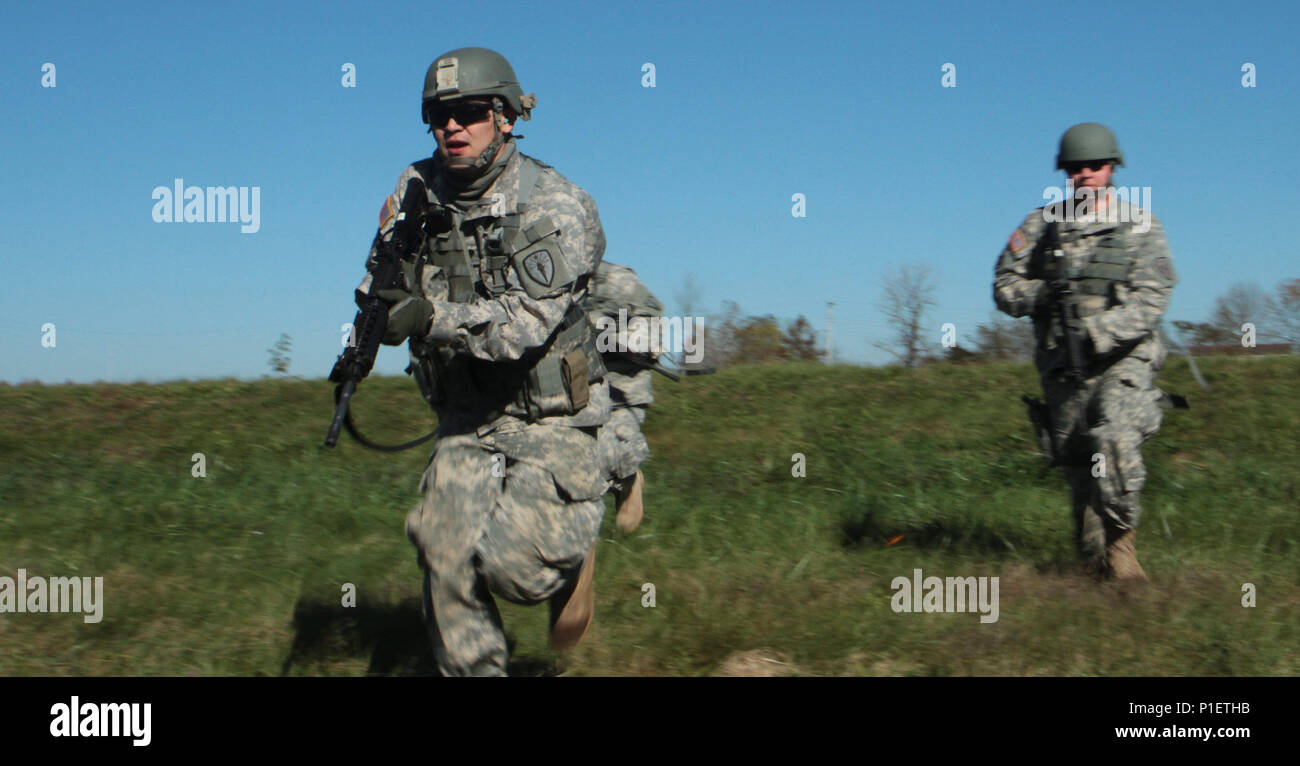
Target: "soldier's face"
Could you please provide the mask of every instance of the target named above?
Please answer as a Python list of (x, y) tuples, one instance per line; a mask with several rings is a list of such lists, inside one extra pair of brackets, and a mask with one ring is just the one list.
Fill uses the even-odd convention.
[(1104, 188), (1109, 185), (1113, 171), (1113, 164), (1109, 162), (1093, 161), (1089, 162), (1070, 163), (1064, 166), (1072, 185), (1075, 189), (1090, 188), (1095, 189)]
[[(494, 138), (494, 114), (490, 102), (481, 100), (453, 104), (450, 109), (433, 109), (434, 134), (440, 157), (453, 166), (471, 162), (485, 151)], [(510, 133), (513, 128), (512, 122), (504, 121), (500, 128), (502, 133)]]

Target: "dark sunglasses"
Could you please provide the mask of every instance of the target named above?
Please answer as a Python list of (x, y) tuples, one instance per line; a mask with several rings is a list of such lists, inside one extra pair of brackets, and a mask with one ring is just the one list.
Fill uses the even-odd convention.
[(493, 111), (493, 104), (484, 102), (464, 102), (452, 104), (435, 104), (428, 107), (429, 124), (434, 127), (442, 127), (453, 117), (459, 126), (465, 126), (481, 122), (487, 119)]
[(1076, 174), (1085, 169), (1097, 171), (1103, 168), (1112, 162), (1112, 160), (1092, 160), (1088, 161), (1064, 163), (1063, 168), (1068, 174)]

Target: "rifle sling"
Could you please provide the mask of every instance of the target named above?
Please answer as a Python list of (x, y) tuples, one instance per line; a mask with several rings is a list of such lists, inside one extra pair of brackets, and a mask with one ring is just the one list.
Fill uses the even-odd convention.
[[(353, 423), (350, 408), (345, 414), (343, 424), (350, 435), (359, 443), (368, 448), (379, 451), (388, 452), (404, 451), (429, 441), (437, 435), (437, 429), (417, 439), (397, 445), (382, 445), (371, 441), (362, 435)], [(342, 384), (335, 386), (335, 396), (336, 406), (341, 396)]]

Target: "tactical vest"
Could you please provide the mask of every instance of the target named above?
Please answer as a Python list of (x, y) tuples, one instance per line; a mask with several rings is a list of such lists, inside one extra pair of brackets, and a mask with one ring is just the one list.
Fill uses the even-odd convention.
[[(533, 421), (543, 417), (573, 415), (585, 408), (590, 400), (589, 384), (598, 382), (607, 374), (581, 305), (573, 304), (546, 345), (527, 351), (520, 360), (485, 361), (444, 348), (423, 348), (414, 354), (413, 371), (422, 394), (435, 410), (447, 404), (456, 408), (458, 414), (486, 422), (507, 413)], [(521, 225), (542, 167), (530, 158), (521, 157), (516, 212), (494, 220), (490, 236), (481, 236), (482, 228), (474, 227), (473, 256), (466, 242), (465, 221), (459, 212), (447, 211), (449, 218), (427, 236), (414, 281), (419, 285), (424, 264), (438, 267), (448, 286), (448, 300), (457, 303), (472, 303), (477, 297), (494, 298), (508, 291), (507, 271), (512, 267), (520, 271), (529, 255), (543, 251), (561, 253), (558, 230), (548, 215), (526, 228)], [(531, 297), (540, 297), (545, 291), (534, 289), (534, 281), (520, 277)]]
[[(1127, 282), (1128, 273), (1134, 259), (1127, 249), (1132, 222), (1118, 222), (1114, 227), (1089, 236), (1091, 247), (1088, 259), (1082, 266), (1071, 267), (1067, 276), (1075, 292), (1074, 301), (1079, 318), (1084, 318), (1100, 313), (1116, 304), (1116, 285)], [(1045, 244), (1053, 239), (1051, 232), (1047, 230), (1039, 240), (1036, 255), (1037, 265), (1031, 270), (1036, 278), (1050, 280), (1058, 277)], [(1058, 317), (1053, 309), (1042, 340), (1046, 348), (1053, 349), (1061, 346), (1063, 333)], [(1054, 221), (1047, 223), (1048, 227), (1056, 227), (1060, 224)]]
[(1077, 293), (1076, 303), (1080, 317), (1087, 317), (1101, 312), (1115, 304), (1115, 287), (1117, 283), (1125, 283), (1134, 259), (1127, 249), (1128, 234), (1132, 226), (1131, 222), (1119, 222), (1115, 228), (1094, 236), (1089, 260), (1082, 268), (1073, 270), (1069, 276)]

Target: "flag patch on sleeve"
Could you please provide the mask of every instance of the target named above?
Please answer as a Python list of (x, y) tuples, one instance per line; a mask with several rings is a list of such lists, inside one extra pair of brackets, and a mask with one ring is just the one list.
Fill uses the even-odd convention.
[(1026, 247), (1026, 242), (1019, 228), (1017, 228), (1010, 237), (1008, 241), (1008, 247), (1013, 251), (1018, 252)]
[(388, 221), (396, 212), (393, 205), (392, 195), (385, 198), (379, 216), (379, 225), (381, 230)]

